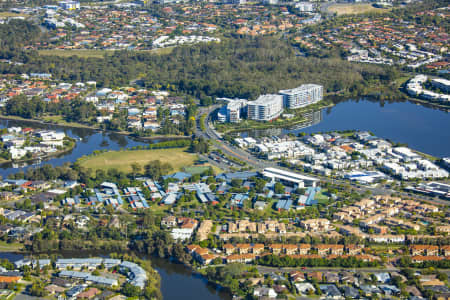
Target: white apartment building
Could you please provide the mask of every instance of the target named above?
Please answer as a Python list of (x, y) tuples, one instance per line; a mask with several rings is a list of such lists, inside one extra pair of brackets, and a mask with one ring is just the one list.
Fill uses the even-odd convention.
[(448, 80), (441, 78), (435, 78), (437, 79), (432, 79), (431, 84), (436, 88), (438, 88), (444, 92), (450, 92), (450, 80)]
[(294, 109), (303, 107), (310, 104), (315, 103), (323, 99), (323, 86), (315, 84), (305, 84), (293, 89), (281, 90), (280, 89), (279, 94), (283, 96), (283, 100), (285, 108)]
[(283, 111), (283, 97), (280, 95), (270, 94), (262, 95), (256, 100), (248, 103), (248, 118), (252, 120), (261, 121), (270, 121), (280, 116)]
[(218, 113), (217, 116), (218, 121), (221, 122), (239, 123), (241, 120), (241, 116), (246, 112), (247, 106), (248, 101), (244, 99), (233, 99), (223, 98), (219, 98), (216, 100), (228, 101), (227, 105), (221, 108)]
[(296, 3), (295, 6), (299, 11), (304, 12), (313, 12), (314, 10), (314, 3), (310, 2), (298, 2), (300, 3)]

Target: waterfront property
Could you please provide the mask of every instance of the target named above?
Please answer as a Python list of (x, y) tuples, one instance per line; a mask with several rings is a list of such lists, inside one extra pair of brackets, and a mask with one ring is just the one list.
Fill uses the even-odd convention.
[(285, 108), (291, 109), (295, 109), (303, 107), (317, 102), (323, 100), (323, 86), (315, 84), (305, 84), (293, 89), (283, 90), (279, 90), (279, 94), (283, 96), (283, 103)]
[(283, 111), (283, 99), (281, 95), (274, 95), (262, 95), (256, 100), (248, 103), (248, 117), (250, 120), (263, 121), (271, 121), (279, 117)]

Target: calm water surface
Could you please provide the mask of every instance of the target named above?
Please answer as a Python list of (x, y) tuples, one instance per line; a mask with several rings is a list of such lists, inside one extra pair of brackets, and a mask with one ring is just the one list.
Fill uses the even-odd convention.
[(297, 133), (301, 132), (312, 133), (320, 131), (347, 130), (366, 130), (371, 131), (377, 136), (397, 142), (406, 143), (413, 149), (440, 157), (450, 156), (450, 114), (447, 112), (418, 105), (408, 102), (386, 103), (382, 105), (378, 102), (372, 102), (365, 100), (358, 101), (348, 101), (339, 103), (333, 107), (315, 113), (305, 126), (299, 126), (289, 129), (271, 129), (264, 132), (256, 131), (244, 133), (254, 136), (269, 135), (277, 135), (283, 133)]
[(148, 143), (135, 140), (127, 136), (108, 132), (99, 132), (94, 130), (88, 129), (70, 128), (52, 125), (45, 125), (28, 122), (19, 121), (15, 121), (0, 119), (0, 128), (11, 127), (16, 126), (49, 129), (60, 131), (64, 131), (70, 137), (77, 139), (76, 147), (73, 150), (58, 157), (56, 157), (46, 160), (41, 163), (30, 166), (27, 165), (19, 168), (15, 167), (11, 164), (6, 164), (0, 165), (0, 175), (4, 178), (8, 175), (19, 171), (20, 170), (25, 171), (29, 167), (33, 167), (45, 164), (50, 164), (54, 166), (59, 166), (67, 162), (74, 162), (82, 156), (90, 154), (95, 150), (109, 149), (110, 150), (118, 150), (122, 148), (128, 148), (140, 145), (147, 145)]
[[(311, 133), (321, 131), (344, 130), (368, 130), (380, 137), (407, 144), (412, 148), (439, 157), (450, 157), (450, 116), (447, 112), (418, 105), (408, 102), (384, 103), (361, 100), (342, 102), (333, 107), (314, 112), (308, 116), (308, 122), (290, 129), (284, 129), (278, 128), (274, 129), (245, 132), (241, 135), (263, 136), (278, 135), (285, 133), (297, 133), (302, 132)], [(89, 129), (68, 128), (52, 125), (43, 125), (20, 121), (10, 121), (0, 119), (0, 128), (11, 126), (16, 126), (62, 130), (68, 135), (78, 140), (75, 148), (70, 152), (45, 161), (37, 165), (50, 164), (57, 166), (69, 162), (74, 162), (82, 156), (90, 154), (95, 150), (109, 149), (114, 150), (148, 144), (123, 135), (112, 133), (99, 132)], [(0, 165), (0, 175), (4, 177), (20, 170), (26, 171), (29, 166), (24, 166), (20, 168), (14, 167), (10, 164)]]
[[(193, 274), (188, 268), (182, 265), (173, 263), (166, 259), (151, 257), (152, 266), (157, 270), (161, 277), (161, 291), (164, 299), (167, 300), (192, 299), (223, 300), (230, 300), (232, 296), (223, 290), (224, 289), (214, 287), (208, 283), (206, 279), (198, 275)], [(109, 254), (98, 252), (63, 252), (57, 256), (69, 258), (80, 257), (105, 257)], [(9, 252), (0, 252), (0, 259), (7, 259), (13, 262), (21, 259), (25, 257), (21, 254), (17, 254)]]
[[(450, 156), (450, 115), (446, 112), (424, 107), (407, 102), (397, 103), (385, 103), (382, 107), (381, 103), (362, 100), (342, 102), (333, 107), (314, 114), (308, 124), (289, 129), (274, 129), (263, 132), (249, 132), (250, 135), (277, 135), (283, 133), (311, 132), (354, 129), (369, 130), (381, 137), (404, 143), (417, 150), (441, 157)], [(230, 295), (220, 289), (209, 285), (205, 279), (192, 273), (182, 265), (174, 264), (167, 260), (155, 258), (151, 258), (154, 267), (159, 271), (162, 280), (161, 287), (164, 298), (169, 300), (176, 299), (230, 299)], [(116, 150), (146, 144), (122, 135), (107, 133), (101, 133), (86, 129), (69, 129), (56, 126), (42, 126), (20, 122), (0, 120), (0, 127), (13, 126), (23, 126), (38, 127), (63, 130), (70, 136), (81, 140), (71, 152), (58, 158), (53, 158), (45, 162), (54, 165), (60, 165), (66, 162), (73, 162), (80, 157), (91, 153), (95, 150), (104, 149)], [(3, 166), (0, 170), (0, 175), (5, 176), (20, 169)], [(10, 253), (0, 253), (0, 258), (8, 258), (14, 261), (23, 256)]]

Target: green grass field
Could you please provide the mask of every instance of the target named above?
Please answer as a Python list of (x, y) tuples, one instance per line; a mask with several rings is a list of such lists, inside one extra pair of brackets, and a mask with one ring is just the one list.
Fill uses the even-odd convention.
[(321, 190), (320, 192), (316, 194), (315, 198), (318, 202), (319, 204), (323, 204), (327, 205), (329, 203), (330, 199), (327, 195), (323, 194), (326, 193), (326, 190)]
[(223, 170), (213, 165), (207, 163), (205, 164), (194, 166), (190, 166), (183, 168), (183, 171), (194, 175), (196, 174), (200, 174), (207, 170), (210, 167), (212, 167), (214, 173), (217, 174), (218, 174), (224, 171)]
[(148, 51), (155, 54), (163, 55), (168, 54), (170, 54), (172, 52), (175, 47), (167, 47), (165, 48), (161, 48)]
[(18, 251), (18, 250), (22, 249), (23, 245), (24, 244), (18, 243), (8, 243), (4, 241), (0, 241), (0, 252), (14, 251)]
[(62, 116), (44, 116), (42, 119), (43, 121), (55, 123), (61, 125), (69, 126), (74, 127), (86, 128), (90, 128), (89, 126), (78, 123), (72, 122), (68, 122), (64, 120)]
[(175, 171), (179, 171), (188, 166), (192, 166), (197, 158), (196, 155), (186, 152), (186, 148), (177, 148), (175, 149), (141, 150), (119, 151), (114, 151), (106, 152), (96, 156), (92, 156), (85, 158), (81, 158), (79, 161), (82, 166), (95, 170), (100, 169), (106, 170), (108, 169), (115, 168), (126, 173), (131, 172), (131, 164), (136, 163), (143, 167), (149, 162), (155, 160), (159, 160), (162, 162), (166, 162), (171, 164)]
[(349, 15), (354, 14), (375, 13), (380, 13), (388, 11), (388, 9), (377, 8), (367, 3), (363, 3), (359, 4), (335, 4), (328, 7), (328, 11), (329, 11), (333, 13), (337, 13), (337, 15)]

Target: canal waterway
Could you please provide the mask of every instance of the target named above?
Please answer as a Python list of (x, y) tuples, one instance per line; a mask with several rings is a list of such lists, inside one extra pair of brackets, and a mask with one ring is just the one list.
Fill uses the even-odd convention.
[[(25, 171), (29, 167), (34, 167), (46, 164), (50, 164), (54, 166), (60, 166), (67, 162), (74, 162), (82, 156), (91, 154), (93, 151), (106, 149), (111, 150), (118, 150), (126, 148), (129, 148), (140, 145), (146, 145), (149, 143), (137, 140), (125, 135), (109, 132), (101, 132), (90, 129), (80, 128), (71, 128), (54, 125), (41, 124), (23, 121), (10, 120), (0, 119), (0, 128), (19, 126), (23, 128), (28, 127), (42, 129), (47, 129), (61, 131), (65, 132), (69, 136), (76, 139), (76, 145), (72, 150), (57, 157), (53, 157), (38, 163), (35, 162), (30, 165), (29, 163), (17, 164), (8, 163), (0, 165), (0, 175), (4, 178), (8, 175), (19, 171), (20, 170)], [(153, 140), (152, 142), (157, 142), (157, 140)]]
[[(408, 144), (411, 148), (440, 157), (450, 156), (450, 116), (447, 112), (424, 107), (409, 102), (389, 103), (382, 104), (365, 100), (342, 102), (333, 107), (312, 113), (307, 123), (288, 129), (272, 129), (265, 131), (256, 131), (244, 133), (244, 135), (278, 135), (284, 133), (297, 133), (302, 132), (311, 133), (320, 131), (345, 130), (368, 130), (379, 136), (394, 141)], [(161, 275), (161, 288), (164, 299), (208, 299), (213, 300), (230, 299), (230, 295), (223, 290), (208, 284), (205, 278), (195, 274), (183, 265), (175, 264), (165, 259), (151, 258), (152, 263)], [(147, 144), (121, 134), (99, 132), (89, 129), (67, 128), (51, 125), (45, 125), (16, 121), (0, 120), (0, 127), (17, 126), (61, 130), (77, 140), (77, 144), (72, 151), (61, 156), (42, 162), (60, 166), (66, 162), (74, 162), (81, 156), (90, 154), (95, 150), (105, 149), (116, 150)], [(2, 165), (0, 169), (0, 174), (4, 177), (11, 173), (28, 168), (15, 168), (11, 165)], [(10, 253), (0, 253), (0, 258), (8, 258), (13, 261), (21, 258), (21, 255)]]
[[(307, 117), (307, 121), (303, 124), (297, 125), (292, 128), (275, 128), (264, 130), (255, 130), (241, 133), (245, 136), (270, 136), (291, 133), (297, 134), (301, 132), (311, 133), (338, 130), (368, 130), (378, 136), (392, 141), (406, 144), (413, 149), (439, 157), (450, 157), (450, 114), (445, 111), (426, 107), (409, 102), (381, 103), (377, 101), (359, 100), (341, 102), (332, 107), (310, 113)], [(58, 166), (68, 162), (74, 162), (82, 156), (91, 154), (94, 150), (116, 150), (134, 147), (140, 145), (146, 145), (148, 141), (141, 141), (125, 135), (109, 132), (101, 132), (90, 129), (78, 128), (71, 128), (54, 125), (40, 124), (22, 121), (0, 119), (0, 128), (15, 126), (50, 129), (63, 131), (71, 137), (76, 139), (77, 143), (74, 149), (57, 157), (54, 157), (32, 165), (19, 165), (11, 163), (0, 165), (0, 175), (4, 177), (19, 170), (26, 171), (27, 168), (47, 164)]]
[[(213, 286), (203, 277), (197, 274), (193, 273), (190, 269), (183, 265), (171, 262), (170, 260), (156, 257), (151, 257), (150, 259), (153, 268), (157, 270), (161, 277), (161, 290), (164, 300), (195, 299), (222, 300), (229, 300), (232, 298), (230, 294), (226, 292), (223, 288)], [(59, 254), (55, 256), (68, 258), (77, 257), (92, 257), (90, 256), (105, 257), (109, 255), (99, 252), (63, 252)], [(9, 259), (12, 263), (25, 257), (21, 254), (6, 252), (0, 252), (0, 259)], [(142, 259), (147, 259), (149, 258), (142, 257)]]

